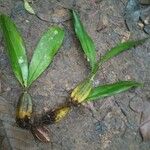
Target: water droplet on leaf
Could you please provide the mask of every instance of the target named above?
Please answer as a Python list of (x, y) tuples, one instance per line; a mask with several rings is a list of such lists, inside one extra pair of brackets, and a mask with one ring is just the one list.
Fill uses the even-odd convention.
[(56, 29), (54, 32), (55, 35), (59, 33), (58, 32)]
[(20, 65), (21, 64), (24, 63), (23, 57), (20, 57), (18, 61)]

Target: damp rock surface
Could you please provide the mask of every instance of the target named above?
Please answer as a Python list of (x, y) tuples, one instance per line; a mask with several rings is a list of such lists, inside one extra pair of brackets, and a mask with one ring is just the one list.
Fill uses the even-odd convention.
[[(95, 85), (114, 82), (120, 80), (135, 80), (144, 83), (144, 87), (133, 90), (99, 101), (93, 103), (92, 107), (92, 111), (83, 106), (73, 109), (70, 115), (58, 124), (49, 126), (51, 141), (47, 145), (36, 141), (30, 132), (22, 129), (18, 128), (15, 122), (15, 109), (19, 97), (21, 93), (21, 88), (12, 71), (7, 57), (2, 38), (2, 34), (0, 32), (0, 149), (21, 150), (43, 150), (47, 149), (58, 150), (117, 150), (121, 149), (124, 150), (128, 149), (135, 150), (146, 150), (150, 149), (150, 142), (143, 142), (139, 132), (141, 114), (144, 108), (144, 102), (148, 100), (150, 91), (150, 43), (149, 41), (135, 49), (126, 52), (114, 58), (109, 62), (104, 64), (101, 70), (98, 74), (95, 81)], [(27, 56), (30, 61), (34, 50), (43, 32), (49, 27), (56, 24), (65, 28), (65, 37), (63, 45), (56, 56), (53, 62), (31, 87), (29, 91), (33, 98), (35, 113), (40, 113), (45, 110), (55, 108), (66, 101), (69, 91), (75, 87), (77, 83), (83, 80), (90, 71), (89, 65), (84, 56), (83, 52), (74, 32), (68, 9), (74, 8), (79, 12), (81, 19), (89, 34), (95, 42), (98, 58), (108, 50), (119, 42), (131, 39), (146, 37), (146, 33), (139, 34), (128, 30), (125, 24), (124, 12), (128, 0), (65, 0), (61, 1), (57, 0), (34, 0), (31, 4), (39, 16), (31, 15), (24, 9), (22, 1), (16, 0), (0, 0), (0, 12), (7, 14), (12, 17), (20, 31), (26, 44)]]

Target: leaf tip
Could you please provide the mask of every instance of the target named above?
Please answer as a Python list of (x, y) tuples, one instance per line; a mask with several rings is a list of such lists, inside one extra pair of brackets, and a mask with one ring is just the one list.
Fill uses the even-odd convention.
[(135, 81), (131, 81), (132, 85), (132, 87), (143, 87), (144, 85), (144, 83), (137, 82)]

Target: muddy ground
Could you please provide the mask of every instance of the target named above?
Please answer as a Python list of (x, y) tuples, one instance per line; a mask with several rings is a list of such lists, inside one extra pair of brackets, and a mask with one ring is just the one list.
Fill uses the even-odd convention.
[[(0, 130), (0, 149), (5, 150), (45, 150), (49, 149), (56, 150), (125, 150), (146, 150), (150, 149), (150, 142), (143, 142), (139, 132), (140, 121), (144, 103), (148, 99), (150, 92), (150, 44), (148, 41), (143, 45), (122, 54), (104, 64), (102, 69), (98, 74), (95, 81), (95, 85), (113, 82), (120, 80), (125, 80), (132, 79), (144, 83), (144, 87), (129, 91), (100, 101), (94, 102), (92, 111), (87, 107), (82, 106), (74, 109), (68, 117), (58, 124), (49, 126), (51, 133), (51, 144), (42, 144), (35, 140), (29, 131), (18, 128), (15, 122), (15, 108), (19, 97), (21, 93), (21, 88), (14, 76), (12, 71), (5, 51), (1, 33), (0, 34), (1, 43), (0, 46)], [(24, 9), (22, 1), (16, 0), (0, 0), (0, 12), (10, 15), (16, 23), (23, 36), (25, 41), (29, 60), (30, 60), (34, 49), (42, 33), (50, 26), (57, 24), (64, 27), (65, 31), (65, 39), (63, 45), (56, 56), (52, 64), (32, 86), (30, 90), (34, 103), (34, 109), (36, 113), (40, 113), (47, 109), (54, 108), (66, 101), (68, 95), (67, 91), (71, 90), (76, 84), (84, 79), (88, 74), (90, 70), (89, 65), (84, 56), (79, 43), (75, 36), (70, 18), (69, 13), (67, 8), (74, 8), (78, 11), (85, 26), (95, 43), (98, 57), (119, 42), (129, 38), (133, 39), (145, 37), (145, 33), (139, 34), (133, 32), (129, 32), (124, 21), (124, 11), (127, 0), (65, 0), (61, 1), (51, 0), (34, 0), (32, 5), (40, 17), (43, 21), (36, 16), (30, 14)]]

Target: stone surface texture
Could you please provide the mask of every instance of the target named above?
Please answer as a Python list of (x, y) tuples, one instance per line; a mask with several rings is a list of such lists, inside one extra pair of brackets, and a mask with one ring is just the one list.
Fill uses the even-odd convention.
[[(95, 85), (114, 82), (120, 80), (135, 80), (144, 83), (143, 88), (139, 88), (99, 101), (94, 102), (91, 111), (88, 107), (82, 106), (73, 109), (69, 116), (58, 124), (49, 126), (51, 133), (51, 142), (47, 144), (40, 143), (34, 139), (29, 131), (18, 128), (15, 122), (15, 108), (19, 97), (21, 93), (21, 88), (12, 71), (7, 57), (2, 38), (2, 34), (0, 32), (0, 120), (0, 149), (26, 150), (113, 150), (146, 150), (150, 149), (150, 142), (143, 142), (139, 132), (141, 113), (143, 109), (144, 103), (150, 95), (150, 42), (148, 41), (143, 45), (119, 55), (103, 65), (102, 70), (99, 71), (94, 83)], [(75, 8), (79, 13), (83, 23), (95, 43), (97, 51), (97, 58), (119, 42), (129, 39), (135, 39), (145, 37), (145, 33), (139, 35), (128, 31), (124, 21), (124, 9), (128, 0), (64, 0), (60, 1), (54, 0), (32, 0), (33, 9), (37, 12), (38, 16), (44, 20), (39, 19), (37, 16), (29, 14), (23, 7), (23, 2), (19, 0), (0, 0), (0, 12), (7, 14), (15, 21), (21, 33), (26, 44), (27, 52), (29, 60), (30, 60), (37, 43), (41, 35), (49, 27), (56, 24), (65, 28), (65, 37), (63, 45), (56, 56), (53, 62), (41, 76), (33, 84), (29, 91), (32, 95), (34, 103), (34, 110), (37, 114), (42, 112), (46, 109), (52, 109), (65, 102), (69, 95), (67, 92), (74, 88), (78, 82), (82, 81), (87, 76), (90, 71), (89, 65), (85, 57), (78, 41), (75, 36), (71, 20), (70, 20), (68, 8)]]

